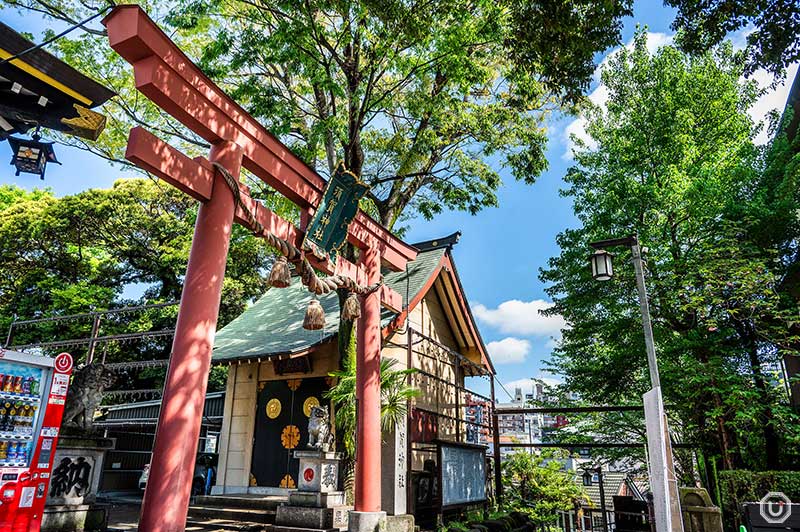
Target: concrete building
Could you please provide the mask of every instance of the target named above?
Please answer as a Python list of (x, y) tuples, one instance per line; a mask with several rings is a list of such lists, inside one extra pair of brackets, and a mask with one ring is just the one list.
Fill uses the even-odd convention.
[(467, 394), (464, 407), (464, 418), (466, 422), (467, 438), (467, 442), (489, 446), (492, 442), (491, 435), (491, 420), (492, 408), (491, 401), (485, 399), (475, 394)]

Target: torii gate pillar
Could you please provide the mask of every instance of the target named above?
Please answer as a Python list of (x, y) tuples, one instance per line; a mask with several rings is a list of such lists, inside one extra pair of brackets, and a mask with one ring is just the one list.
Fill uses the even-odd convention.
[[(348, 527), (350, 532), (373, 532), (383, 528), (380, 523), (385, 519), (386, 513), (380, 511), (381, 499), (381, 434), (380, 359), (381, 355), (380, 296), (374, 292), (363, 297), (361, 313), (357, 327), (356, 394), (357, 399), (356, 464), (355, 476), (354, 511), (349, 513)], [(378, 282), (380, 278), (380, 252), (372, 246), (362, 250), (359, 262), (364, 268), (367, 276), (367, 284)]]
[[(220, 174), (216, 171), (210, 201), (200, 204), (184, 283), (168, 371), (165, 383), (152, 458), (152, 465), (144, 496), (139, 530), (150, 532), (179, 532), (184, 530), (187, 518), (186, 504), (190, 497), (199, 435), (200, 431), (223, 282), (235, 209), (234, 195)], [(243, 150), (234, 143), (224, 141), (214, 145), (210, 152), (209, 161), (221, 163), (233, 176), (239, 177)]]

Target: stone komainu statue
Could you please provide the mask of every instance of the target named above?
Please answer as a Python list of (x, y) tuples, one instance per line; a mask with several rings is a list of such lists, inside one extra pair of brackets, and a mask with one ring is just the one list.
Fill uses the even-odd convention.
[(309, 448), (328, 452), (332, 445), (332, 435), (330, 427), (330, 418), (327, 406), (315, 406), (311, 408), (308, 425), (308, 432), (309, 436), (308, 445)]
[(113, 385), (116, 380), (114, 372), (102, 364), (93, 363), (83, 367), (75, 372), (66, 401), (62, 425), (76, 427), (86, 430), (91, 428), (93, 418), (96, 408), (100, 405), (104, 390)]

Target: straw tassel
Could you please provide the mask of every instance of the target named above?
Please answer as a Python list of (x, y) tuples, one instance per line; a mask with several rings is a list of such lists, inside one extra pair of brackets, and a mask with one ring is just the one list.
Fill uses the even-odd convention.
[(325, 324), (325, 320), (324, 311), (319, 301), (315, 297), (309, 301), (303, 324), (303, 328), (307, 330), (319, 330), (323, 328)]
[(342, 319), (349, 321), (353, 321), (359, 318), (361, 314), (360, 309), (360, 303), (357, 294), (353, 292), (350, 292), (343, 305), (342, 312)]
[(279, 256), (273, 266), (269, 276), (269, 284), (274, 287), (283, 288), (290, 286), (291, 282), (291, 273), (287, 259), (283, 256)]

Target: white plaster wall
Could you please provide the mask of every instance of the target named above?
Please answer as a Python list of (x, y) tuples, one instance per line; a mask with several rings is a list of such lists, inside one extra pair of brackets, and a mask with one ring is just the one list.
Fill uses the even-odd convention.
[(218, 481), (213, 493), (234, 493), (247, 491), (251, 466), (252, 450), (257, 394), (257, 364), (231, 365), (228, 378), (223, 424), (221, 435), (220, 460), (218, 470)]

